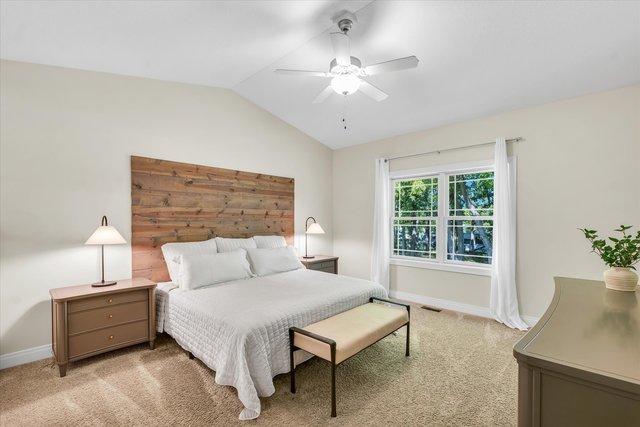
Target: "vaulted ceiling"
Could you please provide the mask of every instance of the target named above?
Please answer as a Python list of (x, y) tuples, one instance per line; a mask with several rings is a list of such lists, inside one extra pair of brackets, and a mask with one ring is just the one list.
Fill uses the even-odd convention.
[[(0, 57), (7, 59), (229, 88), (332, 148), (337, 148), (487, 115), (640, 82), (640, 2), (460, 2), (380, 1), (165, 1), (150, 2), (2, 1), (0, 8)], [(314, 98), (329, 82), (323, 79), (277, 75), (272, 72), (276, 67), (327, 71), (333, 55), (328, 34), (337, 30), (331, 19), (343, 10), (355, 11), (358, 21), (350, 32), (352, 55), (361, 59), (365, 65), (414, 54), (421, 60), (416, 69), (372, 76), (367, 79), (391, 95), (379, 104), (358, 92), (346, 98), (335, 93), (323, 104), (311, 104)], [(341, 118), (346, 118), (347, 130), (342, 127)]]

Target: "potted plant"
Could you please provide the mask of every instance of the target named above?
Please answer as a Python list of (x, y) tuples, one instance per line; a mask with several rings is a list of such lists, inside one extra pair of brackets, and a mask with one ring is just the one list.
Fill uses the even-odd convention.
[(632, 226), (621, 225), (616, 231), (621, 233), (622, 237), (617, 238), (613, 237), (609, 237), (610, 244), (604, 239), (598, 238), (597, 230), (591, 230), (586, 228), (580, 229), (591, 243), (593, 252), (597, 253), (609, 268), (604, 273), (605, 286), (609, 289), (624, 291), (635, 291), (638, 283), (638, 275), (634, 272), (635, 268), (634, 266), (640, 259), (640, 229), (635, 235), (626, 233)]

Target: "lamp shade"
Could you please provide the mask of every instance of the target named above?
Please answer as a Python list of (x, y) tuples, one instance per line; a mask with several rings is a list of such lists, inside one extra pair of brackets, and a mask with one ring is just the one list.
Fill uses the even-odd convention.
[(85, 243), (87, 245), (102, 245), (125, 244), (126, 242), (125, 240), (121, 235), (113, 226), (105, 225), (100, 225), (94, 232)]
[(315, 222), (311, 224), (310, 224), (306, 231), (306, 234), (323, 234), (325, 233), (321, 226), (317, 223)]

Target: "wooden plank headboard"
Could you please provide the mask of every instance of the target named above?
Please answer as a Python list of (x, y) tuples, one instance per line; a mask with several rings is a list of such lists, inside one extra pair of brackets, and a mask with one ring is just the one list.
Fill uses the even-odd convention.
[(250, 237), (256, 235), (283, 235), (292, 245), (294, 230), (294, 179), (226, 169), (131, 156), (132, 240), (132, 277), (145, 277), (157, 282), (170, 280), (161, 250), (161, 245), (168, 242), (202, 241), (216, 236), (227, 237)]

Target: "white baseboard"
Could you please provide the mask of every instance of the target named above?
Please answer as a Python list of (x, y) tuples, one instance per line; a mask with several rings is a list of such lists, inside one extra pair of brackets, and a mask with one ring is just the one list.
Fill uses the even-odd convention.
[(23, 364), (52, 357), (52, 349), (50, 344), (40, 346), (18, 351), (16, 352), (0, 355), (0, 369), (4, 369)]
[[(426, 305), (433, 307), (454, 311), (486, 318), (492, 318), (489, 308), (487, 307), (472, 305), (455, 301), (436, 298), (410, 293), (392, 290), (389, 293), (391, 297), (410, 302)], [(520, 315), (527, 325), (532, 326), (536, 324), (540, 318), (532, 316)]]

